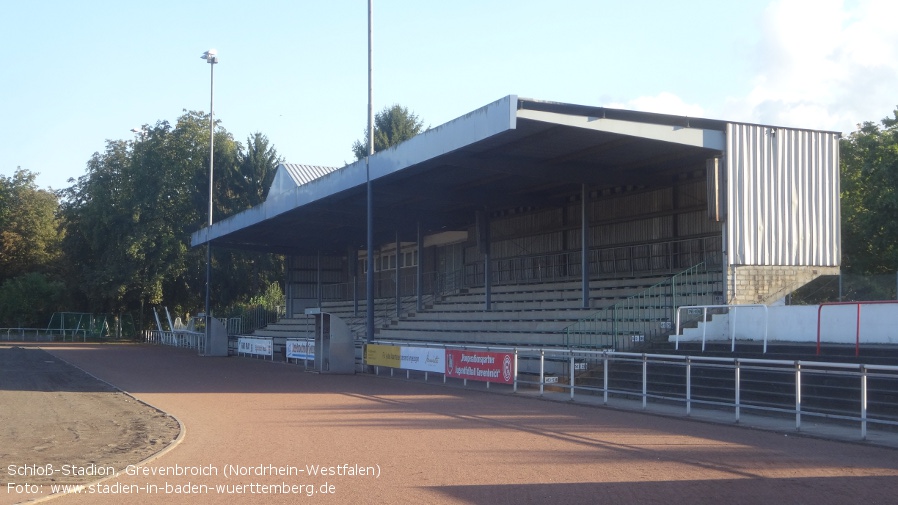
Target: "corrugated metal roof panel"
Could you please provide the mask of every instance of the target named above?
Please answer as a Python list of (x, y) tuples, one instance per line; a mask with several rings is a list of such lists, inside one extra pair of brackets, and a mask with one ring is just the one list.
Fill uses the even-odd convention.
[(281, 165), (291, 176), (298, 185), (305, 184), (313, 180), (323, 176), (338, 169), (338, 167), (328, 167), (297, 164), (283, 163)]
[(279, 165), (269, 193), (269, 195), (279, 195), (292, 190), (297, 187), (301, 186), (337, 170), (339, 167), (329, 167), (283, 163)]

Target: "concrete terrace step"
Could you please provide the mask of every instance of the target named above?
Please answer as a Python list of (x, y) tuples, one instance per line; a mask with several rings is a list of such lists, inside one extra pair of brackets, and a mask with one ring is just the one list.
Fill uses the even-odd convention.
[(437, 330), (417, 331), (407, 331), (392, 329), (388, 330), (378, 330), (377, 338), (383, 340), (440, 342), (477, 345), (532, 346), (563, 345), (563, 338), (556, 334), (549, 334), (538, 332), (514, 332), (502, 331), (488, 332), (484, 331), (474, 332), (441, 332)]
[[(515, 292), (537, 292), (549, 290), (581, 290), (581, 280), (570, 280), (568, 281), (562, 281), (537, 283), (504, 284), (492, 285), (492, 292), (502, 292), (506, 291)], [(650, 286), (664, 281), (670, 278), (670, 276), (656, 276), (649, 276), (639, 277), (596, 279), (590, 280), (589, 285), (591, 290), (612, 289), (624, 287)], [(479, 287), (469, 288), (470, 291), (484, 290), (483, 286)]]
[(558, 320), (530, 321), (526, 320), (478, 320), (443, 322), (429, 321), (419, 321), (405, 320), (399, 324), (389, 325), (389, 329), (428, 331), (432, 329), (436, 331), (514, 331), (557, 332), (569, 325), (572, 321)]
[(442, 323), (460, 321), (551, 321), (579, 320), (594, 313), (593, 309), (548, 309), (544, 310), (533, 310), (511, 311), (502, 310), (482, 311), (424, 311), (411, 314), (403, 321), (416, 322), (425, 321)]
[[(611, 278), (590, 281), (590, 308), (582, 309), (582, 283), (576, 281), (496, 285), (491, 287), (491, 311), (485, 311), (485, 287), (466, 288), (437, 298), (422, 310), (415, 309), (414, 296), (403, 297), (401, 314), (395, 315), (395, 299), (379, 299), (374, 302), (378, 339), (421, 340), (511, 345), (545, 345), (554, 340), (561, 344), (566, 339), (565, 328), (578, 326), (578, 322), (587, 320), (581, 333), (574, 332), (574, 339), (602, 339), (615, 328), (609, 313), (602, 310), (670, 278), (670, 274), (643, 277)], [(669, 320), (671, 297), (670, 293), (658, 293), (640, 298), (636, 307), (616, 309), (617, 324), (638, 323), (660, 324)], [(366, 302), (359, 300), (357, 314), (354, 301), (333, 301), (322, 303), (322, 309), (356, 323), (366, 314)], [(687, 284), (678, 285), (678, 294), (697, 293), (716, 277), (712, 272), (693, 279), (694, 290)]]

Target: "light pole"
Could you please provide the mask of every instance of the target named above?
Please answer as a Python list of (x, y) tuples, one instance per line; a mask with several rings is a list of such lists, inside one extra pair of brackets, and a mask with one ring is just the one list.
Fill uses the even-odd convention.
[[(218, 61), (217, 52), (214, 48), (203, 53), (201, 58), (206, 60), (210, 65), (210, 149), (209, 172), (209, 201), (208, 226), (210, 230), (213, 223), (213, 170), (214, 140), (214, 66)], [(211, 316), (210, 297), (211, 275), (211, 241), (207, 241), (206, 262), (205, 310), (205, 346), (204, 353), (209, 352), (211, 343)]]
[(374, 241), (373, 228), (374, 224), (373, 211), (373, 190), (370, 171), (370, 159), (374, 152), (373, 123), (373, 29), (373, 0), (369, 0), (368, 5), (368, 127), (367, 131), (368, 141), (368, 152), (366, 158), (366, 173), (367, 249), (366, 263), (367, 267), (366, 278), (366, 341), (371, 342), (374, 338)]

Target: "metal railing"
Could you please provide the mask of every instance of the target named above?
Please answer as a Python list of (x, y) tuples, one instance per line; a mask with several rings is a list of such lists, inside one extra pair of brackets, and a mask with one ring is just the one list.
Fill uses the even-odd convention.
[(708, 271), (705, 263), (696, 265), (621, 301), (607, 307), (563, 329), (565, 345), (569, 347), (609, 349), (618, 351), (630, 349), (663, 335), (669, 334), (673, 328), (672, 321), (674, 317), (675, 307), (682, 305), (696, 305), (702, 302), (712, 302), (714, 297), (722, 290), (720, 276)]
[[(743, 413), (749, 411), (763, 415), (789, 416), (794, 418), (794, 429), (800, 432), (804, 418), (858, 423), (860, 439), (866, 440), (870, 424), (898, 428), (898, 409), (892, 397), (898, 388), (898, 366), (757, 359), (725, 358), (549, 348), (444, 345), (427, 342), (416, 343), (408, 342), (376, 341), (377, 344), (419, 347), (513, 352), (515, 356), (515, 376), (512, 391), (517, 392), (519, 386), (537, 387), (542, 396), (548, 387), (568, 393), (571, 400), (595, 401), (599, 396), (604, 405), (612, 400), (634, 398), (641, 401), (641, 409), (647, 409), (649, 401), (682, 403), (685, 415), (692, 415), (695, 406), (732, 409), (732, 421), (739, 424)], [(522, 380), (521, 362), (527, 360), (539, 362), (532, 380)], [(827, 384), (837, 379), (847, 386), (839, 391), (848, 395), (847, 399)], [(406, 370), (406, 378), (427, 378), (427, 374)], [(762, 392), (747, 387), (749, 373), (753, 376), (752, 384), (762, 384)], [(878, 397), (874, 408), (870, 408), (872, 392)], [(831, 406), (847, 404), (852, 407), (842, 408)], [(766, 394), (779, 395), (772, 400)], [(657, 369), (664, 369), (660, 374), (652, 372)], [(719, 386), (722, 379), (728, 386)], [(626, 374), (632, 379), (621, 379)]]
[(229, 334), (247, 334), (276, 322), (286, 315), (286, 306), (282, 304), (268, 307), (259, 305), (245, 309), (237, 313), (231, 314), (231, 317), (222, 320), (228, 329)]
[(701, 349), (704, 353), (706, 346), (706, 337), (708, 322), (708, 309), (725, 309), (732, 315), (732, 319), (729, 321), (731, 337), (731, 352), (735, 352), (736, 328), (737, 319), (736, 315), (739, 309), (746, 308), (759, 308), (763, 309), (764, 315), (764, 328), (763, 353), (767, 352), (768, 333), (769, 325), (769, 311), (767, 306), (762, 304), (742, 304), (740, 305), (729, 304), (725, 305), (704, 305), (682, 306), (677, 307), (676, 313), (675, 334), (675, 349), (679, 351), (679, 347), (681, 324), (681, 311), (685, 309), (688, 311), (693, 311), (700, 310), (702, 315), (699, 322), (702, 326), (702, 344)]
[(79, 340), (86, 343), (88, 332), (86, 329), (76, 330), (64, 330), (41, 328), (23, 328), (0, 328), (0, 338), (6, 341), (56, 341), (57, 337), (61, 341), (74, 341)]
[[(676, 272), (700, 263), (718, 267), (722, 261), (720, 236), (712, 236), (655, 243), (647, 243), (592, 249), (588, 251), (588, 269), (590, 278), (625, 275), (629, 276)], [(494, 285), (578, 279), (582, 276), (582, 259), (580, 250), (546, 255), (530, 255), (496, 259), (491, 260), (491, 281)], [(478, 287), (484, 285), (484, 266), (482, 262), (465, 265), (463, 273), (464, 287)]]
[[(327, 284), (321, 286), (321, 301), (347, 301), (358, 299), (363, 302), (366, 289), (365, 279), (360, 279), (357, 284), (352, 282)], [(449, 291), (459, 289), (460, 285), (456, 280), (459, 274), (452, 272), (443, 274), (434, 271), (423, 273), (421, 290), (422, 296), (426, 299), (442, 294)], [(396, 285), (395, 272), (391, 272), (391, 275), (376, 278), (374, 284), (374, 295), (375, 299), (390, 298), (395, 298), (396, 292)], [(400, 293), (401, 297), (417, 296), (416, 275), (414, 269), (402, 269), (400, 276)]]
[(205, 339), (205, 334), (201, 332), (181, 330), (177, 331), (166, 331), (150, 330), (145, 332), (144, 339), (146, 343), (193, 349), (200, 349), (204, 347)]
[[(701, 263), (711, 268), (719, 266), (721, 261), (721, 241), (719, 236), (712, 236), (657, 243), (641, 244), (592, 249), (588, 253), (589, 273), (591, 278), (621, 275), (646, 275), (677, 272)], [(491, 281), (494, 285), (579, 279), (582, 275), (580, 250), (543, 255), (527, 255), (491, 260)], [(423, 274), (421, 290), (424, 296), (436, 297), (465, 288), (484, 286), (484, 262), (473, 262), (453, 272), (427, 272)], [(365, 290), (365, 280), (360, 278), (358, 282), (326, 284), (321, 287), (321, 300), (326, 301), (348, 301), (354, 299), (354, 290), (361, 299)], [(396, 297), (396, 276), (394, 271), (379, 272), (375, 279), (374, 298)], [(417, 293), (415, 268), (400, 269), (399, 282), (400, 295), (404, 297)]]
[(860, 356), (860, 339), (861, 317), (861, 305), (868, 305), (893, 304), (898, 304), (898, 300), (881, 300), (879, 301), (849, 302), (831, 302), (821, 303), (818, 308), (816, 344), (816, 353), (819, 357), (821, 350), (821, 314), (824, 307), (829, 306), (857, 305), (856, 326), (855, 356)]
[[(676, 305), (683, 305), (715, 302), (713, 295), (722, 291), (721, 279), (709, 279), (716, 271), (707, 270), (720, 264), (720, 238), (715, 236), (666, 242), (595, 249), (588, 252), (590, 277), (605, 277), (617, 275), (647, 275), (673, 272), (691, 265), (696, 265), (639, 294), (599, 311), (595, 314), (563, 330), (568, 345), (624, 350), (671, 330)], [(581, 276), (581, 252), (574, 251), (557, 254), (524, 256), (492, 260), (492, 281), (495, 285), (577, 279)], [(415, 270), (410, 268), (399, 270), (400, 306), (398, 310), (395, 299), (397, 280), (395, 271), (375, 279), (374, 297), (376, 301), (375, 326), (382, 327), (403, 314), (415, 311), (417, 292)], [(426, 303), (459, 289), (484, 286), (483, 263), (479, 262), (450, 273), (428, 272), (423, 275), (421, 291)], [(322, 301), (345, 301), (362, 298), (352, 292), (365, 293), (365, 282), (361, 280), (357, 283), (340, 283), (323, 285), (320, 292)], [(348, 324), (354, 333), (365, 332), (364, 315), (349, 317)], [(634, 311), (641, 311), (640, 315), (633, 316)]]

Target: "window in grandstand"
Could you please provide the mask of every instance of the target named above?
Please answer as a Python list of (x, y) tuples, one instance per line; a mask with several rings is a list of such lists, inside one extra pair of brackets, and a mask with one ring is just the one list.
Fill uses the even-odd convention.
[[(398, 260), (399, 268), (408, 268), (417, 266), (417, 253), (415, 249), (411, 251), (401, 252), (398, 256), (395, 254), (384, 254), (377, 257), (374, 262), (375, 268), (375, 272), (395, 270)], [(363, 274), (367, 274), (367, 261), (364, 257), (359, 260), (359, 271)]]

